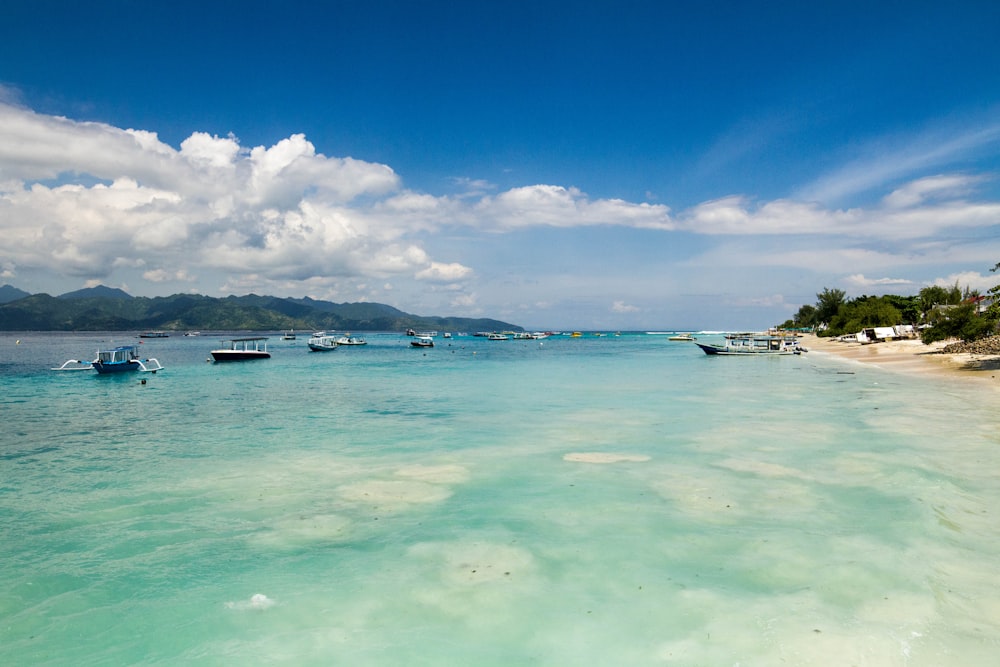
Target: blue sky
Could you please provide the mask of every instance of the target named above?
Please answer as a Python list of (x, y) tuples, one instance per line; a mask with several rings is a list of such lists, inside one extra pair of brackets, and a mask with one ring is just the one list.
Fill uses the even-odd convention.
[(0, 282), (34, 292), (59, 293), (94, 284), (115, 285), (137, 295), (255, 293), (386, 303), (419, 314), (495, 317), (533, 328), (751, 328), (780, 323), (827, 286), (859, 294), (910, 294), (931, 283), (985, 289), (1000, 281), (989, 269), (1000, 260), (1000, 6), (996, 3), (862, 2), (109, 2), (79, 3), (11, 0), (0, 9)]

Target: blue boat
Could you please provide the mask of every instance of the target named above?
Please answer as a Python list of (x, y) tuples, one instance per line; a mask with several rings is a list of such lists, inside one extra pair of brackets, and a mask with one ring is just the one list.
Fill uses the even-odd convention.
[(96, 359), (90, 362), (72, 359), (67, 361), (60, 367), (52, 369), (61, 371), (72, 370), (95, 370), (100, 374), (111, 374), (123, 372), (140, 371), (153, 373), (164, 368), (156, 358), (144, 359), (140, 358), (138, 346), (131, 345), (112, 348), (105, 350), (98, 350)]

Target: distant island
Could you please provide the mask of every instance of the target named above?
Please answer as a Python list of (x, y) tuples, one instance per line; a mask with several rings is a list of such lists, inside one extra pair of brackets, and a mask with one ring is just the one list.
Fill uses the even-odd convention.
[(0, 289), (0, 331), (118, 331), (141, 330), (184, 331), (275, 331), (279, 330), (402, 331), (409, 329), (425, 329), (471, 331), (523, 331), (522, 327), (494, 319), (413, 315), (384, 304), (365, 302), (337, 303), (307, 298), (286, 298), (253, 295), (216, 298), (193, 294), (177, 294), (165, 297), (134, 297), (119, 289), (100, 286), (78, 290), (57, 296), (29, 293), (4, 284)]

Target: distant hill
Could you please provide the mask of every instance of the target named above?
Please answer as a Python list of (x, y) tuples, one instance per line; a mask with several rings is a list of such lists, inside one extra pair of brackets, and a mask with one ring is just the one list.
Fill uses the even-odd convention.
[(6, 303), (30, 296), (30, 293), (24, 291), (9, 285), (5, 284), (0, 287), (0, 304)]
[(340, 304), (306, 298), (300, 299), (253, 295), (217, 298), (200, 295), (178, 294), (166, 297), (133, 297), (121, 290), (100, 286), (53, 297), (47, 294), (28, 295), (8, 302), (0, 302), (0, 331), (81, 331), (163, 330), (170, 331), (274, 331), (278, 330), (403, 331), (409, 328), (466, 331), (523, 330), (518, 326), (498, 320), (413, 315), (384, 304), (360, 302)]
[(81, 289), (63, 294), (58, 296), (59, 299), (80, 299), (99, 298), (122, 299), (132, 299), (132, 296), (120, 289), (100, 285), (94, 287)]

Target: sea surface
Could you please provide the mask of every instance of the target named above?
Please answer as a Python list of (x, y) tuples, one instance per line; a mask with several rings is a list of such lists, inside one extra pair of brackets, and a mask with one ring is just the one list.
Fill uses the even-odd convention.
[(310, 354), (304, 336), (293, 342), (270, 335), (271, 360), (226, 364), (206, 363), (220, 336), (143, 339), (143, 355), (158, 358), (167, 370), (114, 376), (49, 370), (69, 358), (92, 359), (98, 347), (139, 342), (134, 332), (94, 334), (0, 334), (0, 665), (476, 665), (700, 665), (995, 666), (1000, 655), (1000, 418), (996, 394), (979, 386), (905, 375), (816, 353), (772, 358), (706, 357), (694, 345), (644, 333), (523, 341), (456, 337), (421, 351), (398, 333), (365, 334), (369, 345)]

